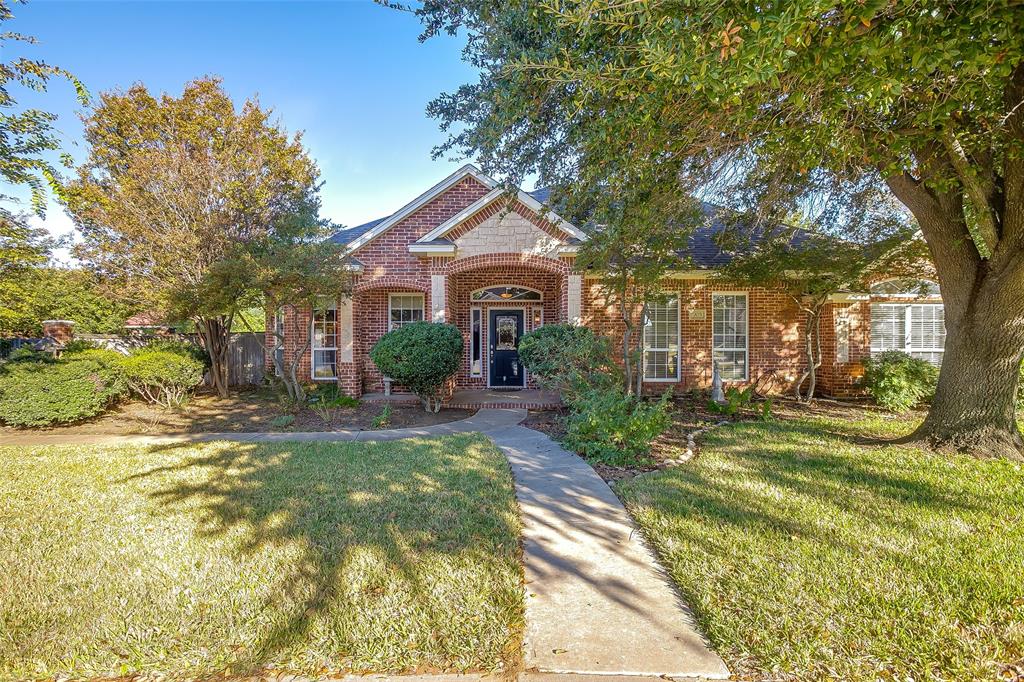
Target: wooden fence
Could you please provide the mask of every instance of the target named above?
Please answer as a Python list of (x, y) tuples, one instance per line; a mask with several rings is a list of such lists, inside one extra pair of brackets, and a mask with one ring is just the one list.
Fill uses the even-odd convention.
[[(232, 335), (229, 346), (228, 356), (229, 386), (239, 386), (261, 384), (265, 375), (265, 358), (264, 335), (260, 333), (241, 333)], [(143, 345), (146, 339), (138, 337), (125, 337), (105, 335), (83, 335), (75, 337), (84, 340), (88, 340), (99, 346), (127, 353), (130, 348)], [(38, 338), (32, 339), (13, 338), (0, 340), (0, 360), (4, 360), (14, 350), (23, 346), (31, 346), (43, 340)], [(185, 335), (186, 340), (199, 344), (196, 335)]]

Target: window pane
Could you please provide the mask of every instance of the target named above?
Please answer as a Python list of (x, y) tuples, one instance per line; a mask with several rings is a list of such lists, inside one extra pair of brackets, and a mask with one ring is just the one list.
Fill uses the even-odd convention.
[(675, 379), (678, 375), (679, 333), (678, 300), (673, 297), (664, 302), (648, 304), (643, 330), (643, 341), (644, 353), (643, 357), (644, 377), (650, 379)]
[(712, 328), (713, 359), (718, 365), (720, 374), (723, 380), (743, 380), (747, 378), (747, 296), (742, 294), (712, 294), (713, 317)]
[(872, 304), (871, 309), (871, 352), (879, 352), (889, 350), (904, 350), (905, 342), (905, 306), (889, 304)]
[(482, 371), (481, 352), (481, 336), (482, 332), (481, 327), (481, 309), (473, 309), (471, 312), (471, 374), (478, 377)]
[(316, 350), (313, 355), (313, 376), (316, 378), (332, 378), (336, 377), (335, 365), (336, 359), (336, 351), (332, 350)]
[(407, 323), (421, 321), (424, 319), (424, 301), (423, 297), (419, 295), (399, 294), (393, 294), (389, 297), (391, 313), (390, 311), (389, 328), (393, 330)]

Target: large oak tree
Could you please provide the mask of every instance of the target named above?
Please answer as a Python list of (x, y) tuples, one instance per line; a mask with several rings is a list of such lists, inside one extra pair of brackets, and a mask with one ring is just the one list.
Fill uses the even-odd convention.
[[(180, 97), (153, 95), (142, 85), (102, 94), (96, 106), (84, 119), (89, 156), (61, 190), (61, 198), (85, 239), (78, 255), (99, 273), (123, 283), (152, 308), (175, 320), (191, 319), (212, 360), (212, 382), (221, 395), (227, 394), (227, 350), (232, 326), (239, 312), (258, 302), (276, 250), (319, 242), (332, 230), (319, 216), (319, 170), (306, 152), (299, 135), (289, 136), (254, 99), (237, 108), (216, 79), (205, 78), (188, 83)], [(334, 252), (322, 264), (329, 271), (342, 259)]]
[(1015, 423), (1013, 400), (1024, 344), (1024, 8), (1018, 0), (679, 0), (551, 2), (480, 0), (428, 0), (418, 11), (426, 25), (424, 36), (465, 28), (470, 37), (465, 56), (480, 69), (480, 80), (438, 98), (429, 109), (454, 133), (438, 153), (454, 150), (477, 156), (491, 172), (517, 177), (534, 171), (569, 197), (590, 191), (610, 175), (627, 185), (630, 178), (674, 178), (682, 192), (700, 191), (774, 221), (800, 209), (825, 229), (856, 231), (879, 187), (895, 196), (917, 221), (936, 267), (946, 307), (946, 351), (935, 400), (915, 438), (983, 456), (1024, 457), (1024, 443)]

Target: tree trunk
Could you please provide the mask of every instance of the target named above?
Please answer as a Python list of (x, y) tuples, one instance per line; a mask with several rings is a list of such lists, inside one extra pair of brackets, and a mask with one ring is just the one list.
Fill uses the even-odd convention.
[(1022, 352), (1020, 333), (1008, 333), (1007, 324), (1016, 321), (1008, 311), (995, 311), (990, 315), (975, 315), (947, 326), (945, 351), (936, 394), (926, 419), (907, 441), (925, 441), (933, 447), (964, 452), (980, 457), (1001, 457), (1024, 461), (1024, 442), (1017, 426), (1014, 407)]
[(221, 317), (215, 318), (200, 318), (195, 321), (198, 334), (203, 345), (211, 359), (211, 367), (210, 372), (213, 385), (219, 396), (223, 398), (228, 397), (228, 348), (230, 340), (230, 322)]

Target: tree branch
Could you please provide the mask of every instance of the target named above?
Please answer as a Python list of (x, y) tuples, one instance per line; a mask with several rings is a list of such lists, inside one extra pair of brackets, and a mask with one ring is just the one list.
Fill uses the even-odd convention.
[(944, 132), (942, 139), (952, 165), (964, 188), (967, 196), (974, 208), (978, 223), (978, 230), (988, 253), (994, 253), (1000, 237), (1001, 229), (991, 203), (994, 186), (990, 179), (985, 179), (976, 167), (972, 165), (954, 131), (948, 128)]

